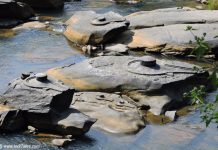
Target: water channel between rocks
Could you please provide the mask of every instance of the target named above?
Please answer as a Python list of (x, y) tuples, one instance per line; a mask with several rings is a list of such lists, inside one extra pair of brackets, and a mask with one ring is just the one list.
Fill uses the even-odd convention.
[[(155, 149), (164, 149), (169, 150), (178, 149), (184, 150), (188, 149), (201, 150), (217, 150), (218, 146), (218, 135), (216, 125), (212, 124), (209, 128), (205, 128), (199, 117), (199, 111), (195, 112), (191, 112), (184, 117), (180, 117), (177, 122), (165, 125), (147, 125), (145, 128), (135, 135), (117, 135), (109, 134), (93, 128), (83, 137), (79, 140), (74, 141), (67, 149), (79, 150), (90, 149), (97, 150), (104, 149), (131, 149), (129, 150), (142, 149), (150, 150)], [(0, 37), (0, 95), (7, 87), (7, 83), (18, 76), (22, 73), (31, 71), (36, 72), (41, 72), (53, 67), (60, 66), (74, 62), (79, 62), (88, 58), (74, 48), (66, 39), (63, 35), (57, 33), (40, 30), (26, 30), (10, 37)], [(117, 12), (124, 15), (142, 10), (150, 10), (160, 8), (179, 6), (192, 6), (194, 2), (189, 0), (148, 0), (144, 5), (140, 4), (133, 5), (117, 4), (112, 3), (107, 0), (82, 0), (82, 2), (66, 2), (64, 10), (60, 12), (41, 12), (38, 14), (55, 17), (55, 21), (64, 21), (70, 17), (75, 11), (82, 10), (94, 10), (101, 13), (111, 11)], [(17, 135), (0, 135), (0, 149), (2, 144), (6, 145), (17, 144), (24, 144), (39, 145), (41, 149), (58, 149), (48, 144), (41, 138), (36, 138), (29, 136), (15, 134)], [(208, 99), (213, 99), (218, 91), (215, 91), (208, 96)]]

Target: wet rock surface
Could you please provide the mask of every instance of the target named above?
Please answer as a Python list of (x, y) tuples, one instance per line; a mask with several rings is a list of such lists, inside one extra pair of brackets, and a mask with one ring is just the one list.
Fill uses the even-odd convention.
[(83, 45), (89, 45), (87, 44), (95, 45), (108, 42), (110, 40), (114, 37), (126, 30), (128, 27), (129, 23), (125, 18), (120, 15), (113, 12), (109, 12), (104, 14), (98, 14), (92, 11), (79, 11), (81, 12), (77, 12), (65, 23), (67, 27), (66, 28), (66, 32), (65, 30), (64, 34), (70, 41)]
[[(96, 122), (96, 119), (93, 119), (83, 114), (77, 110), (69, 108), (72, 101), (72, 98), (74, 93), (74, 89), (71, 89), (60, 82), (49, 77), (45, 74), (35, 74), (37, 75), (22, 74), (22, 77), (14, 81), (9, 85), (9, 89), (1, 96), (0, 101), (3, 107), (2, 116), (1, 114), (2, 121), (1, 128), (7, 130), (11, 130), (20, 129), (26, 126), (19, 124), (18, 125), (20, 119), (26, 125), (30, 125), (40, 131), (52, 132), (63, 135), (69, 135), (78, 136), (83, 134), (89, 131), (90, 127)], [(13, 127), (16, 129), (10, 129), (11, 124), (15, 125), (18, 124), (17, 126)], [(10, 108), (9, 111), (4, 111), (5, 107)], [(5, 128), (8, 127), (9, 129)]]
[(134, 133), (138, 131), (145, 126), (145, 123), (139, 111), (135, 105), (134, 105), (130, 103), (134, 103), (134, 101), (124, 99), (122, 96), (115, 94), (106, 93), (100, 92), (79, 92), (75, 94), (73, 98), (72, 107), (77, 109), (86, 114), (94, 118), (97, 118), (98, 120), (94, 126), (94, 127), (99, 128), (108, 132), (115, 133)]

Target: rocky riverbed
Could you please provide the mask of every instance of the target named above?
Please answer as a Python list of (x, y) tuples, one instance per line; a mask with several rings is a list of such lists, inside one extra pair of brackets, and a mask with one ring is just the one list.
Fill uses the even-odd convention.
[[(187, 26), (191, 26), (195, 29), (194, 34), (200, 36), (207, 32), (205, 39), (210, 45), (212, 50), (208, 55), (213, 60), (217, 55), (216, 35), (217, 25), (217, 11), (198, 10), (188, 7), (177, 7), (147, 11), (128, 10), (124, 13), (115, 7), (131, 7), (135, 9), (142, 5), (142, 1), (115, 1), (119, 5), (109, 2), (100, 2), (96, 1), (90, 2), (66, 2), (63, 8), (63, 2), (55, 1), (47, 1), (45, 7), (52, 9), (65, 10), (63, 17), (60, 21), (60, 12), (55, 12), (59, 16), (49, 17), (47, 12), (42, 12), (39, 16), (36, 12), (41, 4), (29, 3), (24, 5), (19, 2), (5, 1), (0, 3), (1, 8), (7, 9), (8, 5), (13, 5), (22, 15), (1, 13), (4, 19), (0, 23), (2, 28), (0, 32), (1, 61), (2, 74), (5, 80), (0, 80), (5, 85), (1, 89), (1, 123), (0, 128), (2, 132), (11, 132), (16, 133), (22, 131), (26, 138), (37, 138), (43, 143), (37, 142), (38, 146), (46, 147), (43, 142), (51, 143), (57, 146), (64, 146), (70, 143), (69, 149), (78, 147), (82, 149), (84, 144), (87, 149), (93, 148), (97, 149), (109, 146), (109, 149), (119, 148), (124, 149), (128, 145), (132, 148), (144, 149), (146, 144), (150, 148), (159, 149), (157, 144), (164, 146), (162, 142), (142, 142), (144, 138), (158, 139), (158, 134), (171, 134), (165, 144), (165, 148), (169, 147), (178, 149), (184, 147), (177, 143), (187, 143), (197, 144), (197, 135), (202, 135), (205, 131), (203, 125), (199, 126), (192, 124), (193, 118), (193, 114), (189, 119), (181, 117), (188, 112), (194, 112), (192, 107), (184, 107), (190, 104), (188, 100), (183, 97), (183, 93), (190, 91), (194, 86), (205, 85), (209, 91), (208, 72), (206, 68), (184, 62), (150, 56), (146, 53), (157, 53), (166, 55), (189, 56), (194, 47), (194, 38), (191, 33), (185, 30)], [(101, 4), (99, 8), (106, 7), (103, 9), (83, 7), (69, 16), (68, 10), (74, 8), (72, 4), (76, 5), (89, 6), (97, 5)], [(210, 132), (212, 142), (211, 149), (216, 148), (216, 137), (211, 132), (213, 126), (206, 132)], [(6, 140), (2, 145), (9, 145), (7, 138), (17, 138), (18, 144), (21, 136), (11, 135), (3, 136)], [(173, 122), (164, 126), (157, 126), (148, 124), (163, 124)], [(107, 12), (111, 7), (115, 9), (115, 12)], [(134, 148), (135, 143), (131, 139), (140, 143)], [(8, 88), (5, 84), (11, 81)], [(183, 135), (178, 141), (174, 140)], [(148, 132), (153, 132), (149, 137)], [(12, 78), (18, 78), (12, 82)], [(63, 36), (70, 40), (68, 42)], [(48, 147), (51, 149), (56, 147)]]

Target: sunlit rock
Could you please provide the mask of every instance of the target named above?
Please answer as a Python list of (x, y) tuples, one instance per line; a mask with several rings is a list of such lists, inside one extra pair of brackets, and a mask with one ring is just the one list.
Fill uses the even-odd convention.
[[(115, 41), (128, 45), (129, 48), (133, 49), (142, 48), (146, 50), (148, 52), (152, 52), (168, 54), (177, 55), (186, 55), (190, 54), (195, 47), (196, 45), (195, 36), (199, 37), (203, 37), (204, 33), (206, 33), (206, 36), (204, 37), (204, 41), (208, 43), (212, 49), (213, 53), (217, 53), (218, 42), (218, 38), (216, 38), (218, 30), (218, 24), (213, 23), (215, 24), (181, 24), (171, 25), (160, 27), (147, 28), (135, 30), (130, 30), (123, 33)], [(193, 28), (192, 32), (186, 30), (189, 25)]]
[(127, 20), (131, 21), (130, 22), (130, 28), (133, 29), (137, 29), (148, 28), (158, 26), (165, 26), (175, 24), (194, 24), (199, 23), (197, 24), (203, 23), (201, 24), (210, 23), (217, 23), (218, 21), (218, 11), (204, 10), (195, 10), (179, 9), (175, 9), (171, 8), (173, 9), (165, 9), (150, 11), (137, 12), (129, 15), (130, 16), (126, 16)]
[(104, 56), (96, 58), (83, 61), (83, 62), (49, 70), (48, 73), (51, 76), (63, 82), (68, 85), (73, 87), (79, 91), (104, 91), (117, 92), (117, 91), (126, 93), (130, 97), (132, 98), (137, 106), (142, 108), (148, 106), (150, 111), (156, 115), (159, 115), (172, 108), (177, 108), (183, 105), (187, 102), (183, 100), (183, 93), (190, 90), (194, 87), (198, 85), (207, 85), (208, 72), (205, 71), (198, 67), (194, 65), (189, 64), (176, 61), (168, 60), (160, 60), (149, 56), (141, 57), (124, 56), (120, 57), (112, 56)]
[(129, 23), (125, 18), (120, 15), (113, 12), (109, 12), (104, 14), (98, 14), (92, 11), (79, 11), (81, 12), (77, 12), (65, 23), (67, 27), (66, 28), (66, 32), (65, 30), (64, 34), (70, 41), (83, 45), (93, 45), (105, 43), (117, 36), (128, 28)]

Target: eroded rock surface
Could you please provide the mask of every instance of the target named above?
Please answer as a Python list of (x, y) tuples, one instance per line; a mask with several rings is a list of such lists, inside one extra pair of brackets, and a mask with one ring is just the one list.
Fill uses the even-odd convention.
[(102, 56), (102, 57), (86, 60), (80, 63), (59, 68), (49, 70), (48, 74), (57, 79), (62, 81), (66, 84), (73, 87), (77, 90), (82, 91), (98, 91), (125, 92), (130, 97), (134, 100), (138, 107), (142, 107), (148, 106), (150, 107), (149, 111), (150, 111), (156, 115), (159, 115), (163, 113), (167, 110), (175, 107), (176, 108), (184, 103), (183, 98), (183, 93), (190, 90), (195, 86), (200, 85), (206, 85), (207, 83), (208, 73), (196, 66), (190, 64), (167, 60), (155, 60), (154, 58), (147, 56), (143, 57), (121, 56), (123, 57), (109, 56)]
[(112, 94), (99, 92), (79, 92), (74, 95), (73, 99), (72, 106), (73, 107), (90, 116), (94, 118), (97, 118), (98, 120), (94, 126), (96, 127), (112, 133), (132, 133), (136, 132), (140, 129), (145, 126), (145, 123), (136, 106), (130, 103), (135, 102), (133, 101), (124, 99), (122, 96), (116, 94)]
[[(169, 54), (180, 55), (184, 55), (189, 54), (193, 50), (195, 46), (195, 42), (194, 35), (200, 37), (202, 37), (204, 33), (206, 33), (205, 42), (209, 43), (210, 46), (213, 50), (215, 54), (217, 50), (216, 50), (218, 46), (218, 38), (214, 38), (217, 36), (218, 28), (218, 24), (174, 24), (176, 25), (171, 25), (160, 27), (147, 28), (136, 30), (130, 30), (123, 33), (122, 34), (117, 41), (119, 43), (127, 44), (130, 48), (134, 49), (139, 48), (144, 48), (148, 52), (155, 52)], [(192, 34), (190, 31), (186, 31), (187, 26), (192, 26), (193, 29)]]
[(96, 14), (95, 12), (91, 11), (79, 11), (81, 12), (76, 12), (66, 23), (67, 26), (65, 31), (64, 34), (70, 41), (83, 45), (87, 45), (89, 44), (94, 45), (103, 43), (107, 42), (124, 31), (128, 28), (129, 23), (125, 18), (120, 15), (113, 12), (109, 12), (104, 14)]

